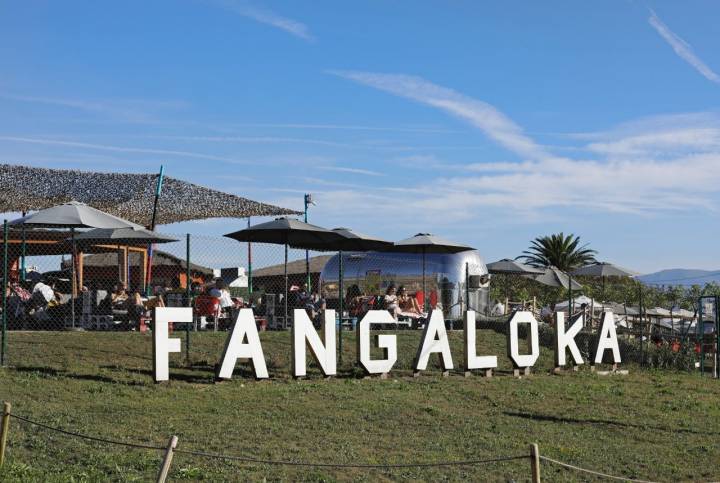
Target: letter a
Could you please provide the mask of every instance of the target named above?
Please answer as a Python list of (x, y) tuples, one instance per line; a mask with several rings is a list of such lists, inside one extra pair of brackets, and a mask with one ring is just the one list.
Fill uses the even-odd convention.
[(417, 352), (414, 363), (414, 370), (418, 372), (426, 369), (429, 360), (429, 356), (434, 353), (439, 353), (441, 358), (441, 362), (444, 372), (453, 368), (453, 364), (442, 311), (438, 309), (432, 311), (431, 316), (424, 329), (422, 343)]
[(613, 356), (613, 362), (617, 364), (621, 362), (621, 359), (613, 312), (604, 312), (602, 319), (602, 323), (598, 341), (597, 349), (594, 360), (595, 364), (601, 364), (605, 350), (611, 349)]
[[(226, 340), (226, 342), (217, 376), (220, 379), (231, 379), (237, 359), (251, 359), (256, 379), (265, 379), (269, 377), (263, 352), (252, 310), (245, 308), (240, 310), (234, 322), (230, 333)], [(247, 338), (247, 343), (242, 342)]]

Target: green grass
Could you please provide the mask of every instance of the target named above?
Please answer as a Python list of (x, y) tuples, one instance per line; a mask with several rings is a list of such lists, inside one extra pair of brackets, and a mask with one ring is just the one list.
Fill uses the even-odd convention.
[[(404, 330), (398, 333), (398, 363), (389, 380), (362, 379), (353, 365), (355, 350), (353, 334), (346, 334), (340, 377), (325, 381), (312, 363), (307, 380), (289, 378), (290, 333), (270, 332), (260, 334), (272, 381), (257, 382), (250, 378), (247, 366), (238, 366), (233, 381), (213, 384), (213, 371), (227, 333), (192, 334), (191, 364), (186, 367), (184, 355), (172, 355), (171, 381), (162, 385), (151, 382), (151, 336), (134, 333), (10, 333), (10, 367), (0, 370), (0, 399), (12, 401), (15, 414), (87, 434), (126, 441), (165, 445), (171, 434), (179, 436), (179, 448), (271, 459), (342, 463), (425, 462), (490, 458), (528, 453), (528, 444), (538, 442), (542, 454), (562, 461), (626, 477), (666, 481), (719, 479), (720, 437), (720, 383), (691, 373), (647, 371), (631, 366), (629, 376), (596, 376), (586, 369), (557, 376), (549, 375), (553, 353), (544, 347), (533, 375), (519, 380), (511, 377), (504, 336), (490, 331), (478, 331), (479, 352), (499, 355), (501, 367), (493, 379), (464, 378), (457, 368), (448, 379), (441, 377), (435, 356), (423, 377), (413, 379), (410, 367), (421, 334)], [(1, 481), (145, 481), (154, 479), (162, 454), (85, 441), (47, 432), (12, 419), (7, 464), (0, 471)], [(172, 465), (171, 480), (276, 480), (332, 481), (420, 480), (529, 481), (529, 459), (471, 467), (378, 470), (281, 467), (176, 455)], [(543, 463), (545, 481), (596, 481), (588, 477)], [(462, 333), (450, 333), (456, 368), (461, 363)]]

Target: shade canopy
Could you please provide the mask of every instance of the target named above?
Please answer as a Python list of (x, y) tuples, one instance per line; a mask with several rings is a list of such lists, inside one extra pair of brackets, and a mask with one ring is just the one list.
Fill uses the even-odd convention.
[[(151, 219), (158, 174), (106, 173), (42, 168), (1, 164), (0, 169), (0, 212), (26, 212), (45, 209), (72, 200), (77, 200), (109, 213), (142, 225), (148, 224)], [(299, 212), (251, 200), (166, 176), (164, 180), (155, 223), (161, 224), (220, 217), (243, 218), (251, 216), (271, 216), (299, 214)]]
[(560, 287), (566, 289), (572, 288), (574, 290), (579, 290), (583, 286), (574, 280), (572, 280), (572, 287), (570, 286), (571, 279), (569, 275), (555, 267), (548, 267), (542, 274), (536, 275), (528, 275), (527, 277), (532, 279), (542, 284), (553, 287)]
[(363, 234), (348, 228), (335, 228), (330, 231), (341, 236), (341, 238), (324, 244), (320, 243), (313, 246), (304, 246), (307, 248), (324, 251), (378, 251), (385, 250), (393, 246), (392, 242)]
[(24, 226), (62, 228), (106, 228), (110, 229), (119, 228), (143, 228), (138, 225), (113, 215), (109, 214), (77, 201), (70, 202), (50, 207), (9, 222), (13, 226)]
[(510, 259), (503, 259), (486, 265), (489, 273), (500, 274), (518, 274), (523, 275), (534, 274), (538, 275), (544, 273), (543, 269), (539, 268)]
[(472, 247), (462, 244), (450, 241), (434, 235), (426, 233), (418, 233), (417, 235), (397, 242), (391, 247), (386, 250), (388, 251), (404, 253), (425, 253), (448, 254), (457, 253), (474, 249)]
[(638, 275), (638, 273), (610, 263), (604, 262), (598, 262), (577, 269), (572, 272), (572, 275), (577, 276), (606, 277), (632, 277)]
[(279, 244), (287, 245), (294, 248), (307, 249), (312, 249), (317, 246), (325, 246), (343, 239), (342, 235), (318, 226), (306, 223), (293, 218), (281, 217), (271, 221), (255, 225), (223, 236), (243, 242), (249, 242)]
[(178, 239), (143, 228), (98, 228), (76, 235), (75, 239), (78, 244), (102, 244), (125, 245), (146, 245), (150, 243), (166, 243), (178, 241)]

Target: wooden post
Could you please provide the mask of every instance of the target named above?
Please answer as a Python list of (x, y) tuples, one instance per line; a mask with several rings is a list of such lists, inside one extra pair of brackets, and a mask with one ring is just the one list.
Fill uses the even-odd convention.
[(506, 297), (505, 299), (504, 314), (502, 315), (507, 315), (509, 312), (509, 298)]
[(540, 458), (539, 449), (537, 444), (530, 444), (531, 456), (531, 479), (532, 483), (540, 483), (541, 480), (540, 475)]
[(4, 407), (1, 426), (0, 429), (0, 468), (4, 464), (7, 441), (9, 430), (9, 424), (11, 409), (11, 403), (7, 402), (4, 402)]
[(174, 449), (176, 448), (178, 440), (177, 436), (173, 435), (170, 439), (164, 456), (161, 468), (156, 481), (158, 483), (165, 483), (166, 480), (169, 473), (170, 467), (172, 462)]
[(80, 291), (82, 292), (82, 288), (84, 285), (84, 268), (83, 257), (84, 253), (85, 252), (81, 251), (78, 254), (78, 281), (79, 279), (78, 286)]

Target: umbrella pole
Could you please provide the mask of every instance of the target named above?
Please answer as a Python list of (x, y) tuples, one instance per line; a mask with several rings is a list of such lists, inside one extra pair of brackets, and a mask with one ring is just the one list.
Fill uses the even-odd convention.
[(343, 354), (342, 335), (343, 320), (344, 310), (344, 294), (343, 271), (343, 255), (342, 251), (338, 251), (339, 263), (339, 323), (338, 332), (339, 356), (339, 360), (342, 364), (342, 352)]
[(568, 296), (569, 294), (568, 305), (568, 318), (571, 324), (572, 322), (573, 309), (572, 304), (572, 277), (569, 273), (568, 277), (569, 277), (568, 291), (569, 289)]
[(287, 328), (288, 306), (287, 302), (288, 298), (288, 275), (287, 271), (288, 255), (288, 245), (286, 242), (285, 246), (284, 261), (284, 282), (285, 286), (284, 301), (284, 320), (283, 324), (284, 328)]
[(71, 271), (72, 275), (71, 292), (71, 318), (72, 328), (75, 329), (75, 311), (76, 283), (76, 270), (75, 265), (76, 261), (75, 256), (75, 231), (73, 226), (71, 229), (71, 252), (72, 250), (71, 259), (72, 268)]
[[(247, 245), (248, 270), (248, 301), (250, 302), (252, 291), (253, 293), (252, 276), (252, 247), (251, 242), (248, 242)], [(247, 224), (249, 229), (250, 225), (250, 217), (248, 217)]]
[(23, 283), (26, 281), (26, 236), (25, 225), (23, 224), (21, 232), (22, 232), (21, 253), (21, 257), (20, 278)]
[(422, 285), (424, 305), (424, 312), (428, 313), (428, 295), (426, 291), (425, 275), (426, 269), (426, 250), (423, 246), (422, 259)]

